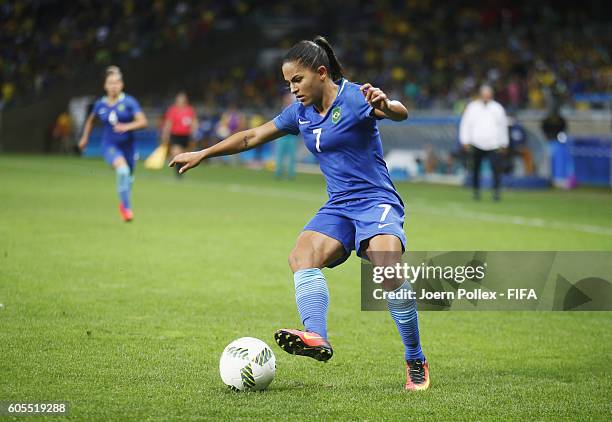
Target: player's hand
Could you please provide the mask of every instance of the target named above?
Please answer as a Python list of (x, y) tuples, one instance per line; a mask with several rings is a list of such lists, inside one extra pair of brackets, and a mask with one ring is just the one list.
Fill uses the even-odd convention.
[(386, 112), (389, 108), (389, 100), (386, 94), (379, 88), (373, 87), (370, 83), (366, 83), (360, 87), (360, 90), (364, 96), (366, 100), (373, 108)]
[(172, 159), (169, 164), (169, 167), (173, 167), (176, 165), (180, 166), (179, 173), (185, 173), (186, 171), (199, 165), (203, 158), (202, 151), (198, 151), (196, 152), (188, 152), (179, 154)]
[(82, 151), (83, 151), (88, 143), (88, 139), (86, 137), (82, 137), (79, 142), (78, 145), (79, 150)]
[(116, 123), (113, 127), (114, 132), (119, 133), (124, 133), (128, 131), (129, 129), (129, 125), (126, 123)]
[(463, 144), (463, 150), (467, 153), (468, 151), (469, 153), (471, 149), (469, 144)]

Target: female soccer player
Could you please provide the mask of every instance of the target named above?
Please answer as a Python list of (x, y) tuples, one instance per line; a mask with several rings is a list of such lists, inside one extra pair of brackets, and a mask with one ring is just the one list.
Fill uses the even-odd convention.
[[(308, 356), (321, 361), (329, 360), (333, 353), (327, 334), (328, 289), (321, 268), (338, 266), (348, 258), (352, 250), (369, 259), (374, 266), (391, 266), (400, 261), (406, 242), (403, 230), (404, 210), (403, 203), (391, 181), (383, 157), (381, 141), (376, 120), (386, 118), (398, 121), (407, 119), (407, 110), (400, 102), (390, 100), (384, 92), (368, 83), (360, 86), (343, 78), (341, 65), (328, 42), (321, 36), (311, 41), (300, 41), (290, 49), (283, 60), (282, 73), (291, 91), (298, 101), (288, 106), (275, 119), (255, 128), (239, 132), (211, 147), (200, 151), (180, 154), (170, 162), (171, 166), (180, 165), (180, 173), (192, 168), (206, 158), (238, 153), (287, 134), (302, 134), (306, 147), (317, 157), (326, 180), (329, 199), (305, 227), (289, 257), (289, 264), (294, 273), (296, 302), (305, 330), (282, 329), (275, 332), (275, 340), (283, 350), (293, 354)], [(405, 390), (423, 390), (429, 388), (429, 367), (420, 345), (416, 301), (408, 299), (388, 299), (388, 308), (404, 343), (407, 379)], [(384, 290), (402, 292), (411, 288), (405, 280), (384, 280)]]
[(102, 143), (104, 160), (114, 168), (116, 173), (117, 187), (120, 201), (119, 206), (120, 213), (125, 222), (133, 220), (133, 215), (130, 198), (133, 181), (134, 163), (134, 131), (146, 127), (148, 123), (145, 115), (142, 111), (139, 104), (135, 98), (124, 93), (122, 75), (120, 69), (115, 66), (107, 67), (104, 88), (107, 95), (97, 100), (85, 123), (83, 133), (78, 146), (82, 151), (87, 145), (94, 121), (96, 117), (103, 123)]

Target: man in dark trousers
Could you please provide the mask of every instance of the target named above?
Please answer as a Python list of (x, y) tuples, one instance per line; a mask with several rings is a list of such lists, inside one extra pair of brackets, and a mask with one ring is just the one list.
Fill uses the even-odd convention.
[(479, 98), (469, 103), (466, 108), (462, 117), (459, 130), (459, 138), (463, 147), (467, 152), (471, 152), (473, 193), (475, 201), (480, 199), (480, 171), (483, 160), (488, 159), (493, 173), (493, 199), (496, 201), (500, 200), (500, 186), (502, 167), (501, 158), (509, 144), (507, 119), (505, 111), (502, 105), (493, 100), (493, 89), (488, 85), (482, 85), (479, 92)]

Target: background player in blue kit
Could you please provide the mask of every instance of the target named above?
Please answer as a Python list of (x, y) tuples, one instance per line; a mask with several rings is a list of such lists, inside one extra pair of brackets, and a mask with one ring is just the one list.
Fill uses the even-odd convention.
[(115, 169), (117, 180), (117, 188), (120, 200), (119, 208), (122, 218), (127, 222), (133, 220), (133, 213), (131, 203), (131, 190), (133, 182), (134, 162), (134, 131), (147, 127), (147, 120), (137, 100), (131, 96), (123, 93), (123, 81), (120, 69), (115, 66), (107, 67), (104, 88), (107, 95), (97, 100), (85, 123), (83, 133), (78, 147), (82, 150), (87, 144), (96, 116), (103, 124), (102, 143), (104, 160)]
[[(358, 85), (343, 78), (341, 66), (328, 42), (321, 36), (311, 41), (302, 41), (293, 46), (285, 56), (282, 67), (283, 76), (298, 101), (290, 105), (274, 119), (258, 127), (236, 133), (218, 144), (200, 151), (180, 154), (171, 161), (170, 166), (181, 165), (180, 173), (196, 166), (205, 158), (238, 153), (287, 134), (302, 134), (306, 147), (317, 157), (326, 180), (329, 199), (305, 227), (289, 257), (289, 264), (294, 273), (296, 302), (305, 330), (281, 329), (274, 334), (280, 347), (289, 353), (308, 356), (321, 361), (329, 360), (334, 352), (327, 338), (327, 312), (329, 301), (328, 289), (321, 268), (338, 266), (348, 258), (352, 250), (371, 261), (374, 266), (393, 265), (400, 261), (406, 242), (403, 229), (404, 213), (403, 203), (391, 181), (383, 157), (382, 146), (376, 119), (405, 120), (408, 112), (400, 102), (389, 100), (383, 91), (368, 84)], [(421, 349), (415, 299), (388, 299), (388, 307), (398, 329), (405, 347), (407, 381), (406, 390), (423, 390), (429, 387), (429, 366)], [(386, 291), (402, 291), (410, 289), (409, 282), (402, 280), (388, 279), (382, 283)]]

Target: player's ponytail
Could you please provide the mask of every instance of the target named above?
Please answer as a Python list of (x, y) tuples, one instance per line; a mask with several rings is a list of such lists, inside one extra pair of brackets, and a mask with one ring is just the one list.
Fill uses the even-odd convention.
[(342, 66), (339, 61), (329, 42), (322, 36), (316, 36), (313, 41), (313, 42), (324, 50), (328, 58), (329, 64), (329, 71), (332, 77), (332, 81), (336, 81), (343, 78), (343, 71)]
[(303, 40), (295, 44), (287, 53), (284, 58), (283, 63), (288, 62), (296, 62), (305, 67), (315, 71), (321, 66), (325, 66), (332, 80), (336, 81), (343, 78), (342, 67), (329, 42), (322, 36), (316, 36), (313, 41)]

